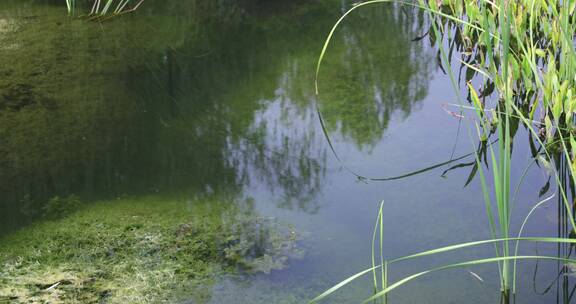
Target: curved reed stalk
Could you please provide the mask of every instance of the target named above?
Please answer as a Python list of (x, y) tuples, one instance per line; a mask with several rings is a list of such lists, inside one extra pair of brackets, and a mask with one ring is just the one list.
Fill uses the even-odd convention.
[[(144, 0), (94, 0), (92, 7), (89, 14), (91, 20), (103, 20), (128, 13), (133, 12), (139, 8), (143, 4)], [(67, 9), (69, 14), (72, 15), (75, 13), (76, 4), (76, 0), (66, 0)]]

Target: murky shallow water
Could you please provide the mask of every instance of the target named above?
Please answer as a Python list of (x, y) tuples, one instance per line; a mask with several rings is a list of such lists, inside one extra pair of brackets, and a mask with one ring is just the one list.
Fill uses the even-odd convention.
[[(306, 252), (303, 258), (290, 260), (288, 268), (267, 274), (221, 278), (213, 288), (210, 303), (303, 303), (348, 276), (370, 266), (370, 243), (378, 206), (384, 199), (385, 255), (392, 258), (448, 244), (489, 238), (489, 232), (478, 180), (464, 187), (470, 168), (457, 169), (442, 175), (449, 165), (393, 181), (382, 182), (358, 180), (349, 170), (375, 179), (399, 176), (469, 153), (473, 147), (466, 127), (444, 110), (443, 104), (456, 102), (449, 81), (436, 66), (435, 54), (424, 41), (411, 41), (425, 31), (422, 17), (395, 7), (372, 7), (345, 21), (327, 55), (320, 81), (320, 101), (315, 99), (313, 74), (323, 39), (347, 3), (327, 0), (310, 3), (258, 3), (254, 1), (204, 1), (160, 3), (151, 1), (134, 15), (101, 24), (66, 18), (63, 5), (10, 2), (0, 4), (0, 180), (0, 233), (7, 234), (28, 224), (37, 217), (41, 204), (54, 195), (76, 194), (87, 200), (107, 199), (123, 195), (147, 195), (151, 193), (231, 193), (240, 200), (251, 198), (258, 213), (293, 225)], [(480, 282), (467, 270), (453, 270), (429, 275), (391, 293), (391, 303), (496, 303), (498, 299), (498, 273), (495, 265), (470, 268), (485, 281)], [(491, 246), (396, 265), (391, 272), (392, 280), (436, 265), (493, 255)], [(548, 178), (534, 165), (522, 184), (515, 210), (514, 227), (518, 227)], [(532, 288), (533, 262), (521, 263), (519, 303), (556, 303), (560, 285), (539, 296)], [(557, 235), (557, 207), (553, 203), (537, 212), (525, 232), (529, 235)], [(356, 303), (370, 295), (370, 281), (366, 280), (349, 285), (326, 303)], [(515, 145), (513, 181), (518, 181), (531, 155), (522, 130)], [(553, 281), (559, 265), (543, 263), (536, 277), (536, 289), (540, 291)], [(323, 133), (314, 105), (317, 101), (324, 116), (326, 129), (341, 162), (334, 156)], [(540, 253), (556, 254), (556, 248), (540, 246)], [(524, 246), (525, 254), (534, 254), (534, 246)]]

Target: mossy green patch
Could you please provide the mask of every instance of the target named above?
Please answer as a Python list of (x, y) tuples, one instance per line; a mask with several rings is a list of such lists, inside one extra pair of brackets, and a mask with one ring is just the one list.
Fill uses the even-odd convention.
[(267, 272), (285, 267), (289, 256), (301, 254), (296, 247), (296, 235), (293, 230), (272, 220), (258, 217), (249, 203), (239, 205), (225, 199), (209, 198), (191, 200), (153, 197), (137, 198), (128, 198), (85, 205), (76, 212), (61, 219), (39, 222), (0, 240), (0, 302), (21, 303), (149, 303), (170, 302), (184, 298), (192, 298), (201, 303), (210, 298), (211, 287), (217, 275), (244, 272)]

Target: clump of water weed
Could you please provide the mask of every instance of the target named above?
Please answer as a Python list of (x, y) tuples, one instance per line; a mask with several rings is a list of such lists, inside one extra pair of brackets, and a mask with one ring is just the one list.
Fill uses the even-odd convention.
[(55, 219), (64, 217), (69, 215), (79, 209), (82, 203), (79, 197), (75, 195), (70, 195), (66, 197), (62, 197), (56, 196), (49, 200), (47, 204), (43, 207), (44, 217), (51, 219)]
[(299, 257), (303, 255), (303, 251), (296, 246), (297, 235), (293, 228), (282, 225), (271, 218), (254, 217), (249, 214), (240, 213), (236, 216), (231, 224), (227, 225), (224, 242), (221, 246), (224, 257), (229, 265), (235, 266), (244, 271), (269, 273), (273, 270), (284, 268), (289, 257)]
[(202, 303), (209, 300), (211, 287), (218, 275), (234, 273), (240, 269), (250, 272), (265, 272), (286, 267), (288, 257), (300, 254), (296, 245), (296, 235), (293, 230), (270, 219), (264, 220), (257, 216), (253, 209), (248, 210), (233, 203), (215, 199), (188, 201), (155, 197), (135, 199), (126, 198), (87, 205), (69, 216), (55, 220), (39, 222), (0, 240), (0, 302), (6, 300), (12, 303), (147, 303), (172, 302), (187, 298)]

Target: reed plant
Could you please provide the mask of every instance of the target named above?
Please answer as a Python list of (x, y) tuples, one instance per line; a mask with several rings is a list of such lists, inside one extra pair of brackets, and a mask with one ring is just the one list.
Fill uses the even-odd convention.
[(74, 13), (75, 9), (75, 0), (66, 0), (67, 10), (68, 10), (68, 14), (71, 15)]
[[(88, 15), (93, 19), (97, 19), (108, 16), (115, 16), (135, 11), (141, 6), (144, 0), (94, 0), (92, 7)], [(66, 0), (67, 9), (69, 14), (72, 15), (75, 13), (76, 7), (76, 0)]]
[[(568, 173), (573, 185), (576, 184), (576, 147), (574, 119), (576, 108), (576, 54), (574, 50), (575, 14), (576, 1), (542, 0), (507, 1), (503, 0), (434, 0), (414, 2), (387, 0), (375, 0), (356, 4), (338, 20), (328, 35), (318, 61), (315, 75), (318, 79), (323, 58), (336, 29), (349, 14), (363, 6), (386, 3), (396, 3), (426, 11), (430, 18), (430, 39), (438, 49), (438, 57), (456, 92), (460, 111), (473, 110), (475, 118), (469, 133), (473, 144), (475, 137), (488, 147), (491, 169), (489, 173), (482, 168), (479, 153), (474, 154), (483, 194), (492, 239), (447, 246), (391, 260), (384, 259), (382, 249), (383, 232), (382, 205), (380, 209), (373, 239), (378, 229), (380, 236), (380, 264), (375, 263), (373, 242), (372, 267), (348, 278), (310, 301), (317, 302), (360, 276), (373, 272), (375, 294), (364, 302), (384, 298), (392, 290), (423, 275), (442, 270), (491, 263), (498, 264), (502, 301), (507, 303), (516, 290), (516, 261), (525, 259), (554, 260), (563, 263), (576, 262), (568, 257), (543, 256), (539, 255), (525, 256), (518, 254), (518, 241), (575, 244), (576, 240), (566, 237), (521, 237), (524, 227), (534, 210), (552, 197), (536, 203), (525, 218), (517, 236), (512, 236), (510, 224), (514, 199), (511, 195), (511, 181), (513, 136), (518, 122), (522, 123), (539, 147), (534, 152), (534, 161), (542, 163), (551, 162), (557, 154), (568, 164)], [(388, 273), (391, 265), (398, 262), (491, 243), (495, 249), (495, 257), (454, 263), (423, 271), (404, 278), (392, 284), (388, 284)], [(553, 174), (558, 186), (558, 193), (572, 231), (576, 231), (572, 207), (560, 175), (555, 170)], [(455, 47), (461, 54), (460, 65), (466, 72), (467, 101), (461, 97), (459, 82), (454, 72), (452, 53)], [(493, 91), (496, 95), (495, 104), (490, 105), (487, 98)], [(473, 84), (477, 79), (481, 77), (481, 87), (478, 91)], [(498, 137), (494, 143), (488, 140), (493, 132)], [(376, 274), (377, 269), (381, 272), (380, 284)], [(315, 93), (319, 94), (317, 81)], [(516, 241), (514, 252), (511, 246)]]

